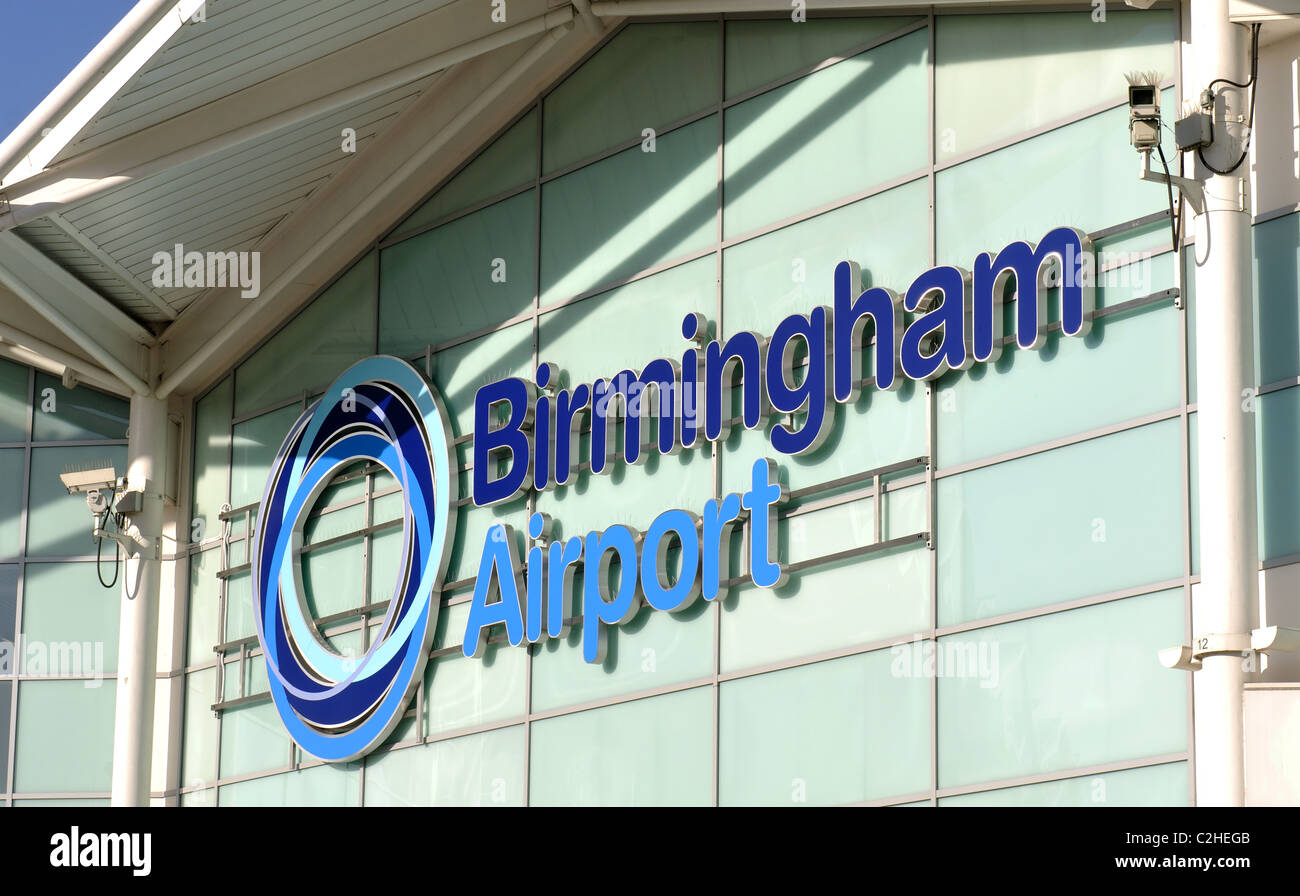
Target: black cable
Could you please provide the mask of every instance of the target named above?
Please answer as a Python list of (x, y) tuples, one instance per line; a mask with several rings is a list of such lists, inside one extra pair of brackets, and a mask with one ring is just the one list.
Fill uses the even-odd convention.
[(1249, 153), (1250, 141), (1253, 136), (1253, 121), (1256, 92), (1255, 86), (1258, 70), (1258, 42), (1261, 25), (1256, 24), (1252, 26), (1252, 48), (1251, 77), (1245, 85), (1223, 78), (1212, 80), (1208, 89), (1212, 90), (1215, 84), (1224, 83), (1238, 88), (1251, 90), (1250, 103), (1247, 126), (1250, 131), (1241, 155), (1234, 165), (1226, 169), (1219, 169), (1210, 164), (1205, 157), (1203, 147), (1197, 147), (1197, 153), (1203, 165), (1212, 172), (1219, 175), (1230, 175), (1243, 164)]
[(1208, 86), (1208, 90), (1213, 90), (1214, 85), (1218, 83), (1224, 83), (1242, 89), (1246, 89), (1252, 86), (1255, 80), (1256, 69), (1254, 63), (1257, 62), (1258, 42), (1258, 38), (1261, 24), (1257, 23), (1252, 25), (1252, 56), (1254, 59), (1252, 66), (1252, 75), (1249, 81), (1244, 85), (1226, 78), (1219, 78), (1212, 80)]
[(120, 553), (120, 547), (115, 541), (114, 566), (114, 570), (112, 582), (105, 582), (102, 576), (101, 559), (103, 537), (96, 539), (97, 543), (97, 552), (96, 563), (97, 575), (102, 586), (106, 589), (112, 588), (116, 585), (119, 575)]
[(1179, 235), (1179, 225), (1180, 213), (1175, 209), (1172, 185), (1171, 172), (1161, 145), (1157, 144), (1158, 154), (1165, 172), (1168, 195), (1170, 220), (1174, 253), (1180, 252)]
[[(120, 554), (120, 545), (115, 541), (113, 582), (107, 583), (103, 580), (101, 563), (103, 535), (96, 538), (97, 545), (96, 564), (97, 576), (102, 586), (107, 589), (115, 586), (119, 576)], [(116, 486), (113, 486), (110, 491), (105, 510), (97, 516), (99, 521), (96, 528), (102, 531), (109, 519), (116, 495)], [(120, 530), (121, 515), (116, 516), (116, 524)]]

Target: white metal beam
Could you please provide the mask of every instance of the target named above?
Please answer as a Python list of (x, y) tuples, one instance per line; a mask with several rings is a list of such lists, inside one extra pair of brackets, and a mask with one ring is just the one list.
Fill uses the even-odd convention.
[(131, 10), (25, 119), (0, 145), (0, 182), (17, 166), (26, 161), (38, 145), (52, 137), (58, 139), (59, 135), (51, 133), (91, 92), (98, 84), (116, 70), (143, 35), (155, 28), (177, 4), (177, 0), (140, 0)]
[(144, 346), (155, 343), (153, 336), (101, 296), (54, 263), (13, 233), (0, 233), (0, 282), (134, 391), (149, 392), (143, 375)]
[(592, 12), (590, 0), (572, 0), (572, 4), (577, 11), (579, 17), (585, 26), (594, 33), (602, 33), (605, 28), (604, 23)]
[[(206, 105), (87, 152), (0, 190), (0, 213), (0, 232), (129, 183), (239, 146), (414, 81), (499, 48), (534, 37), (573, 20), (574, 10), (568, 5), (547, 11), (542, 0), (516, 0), (514, 7), (541, 9), (539, 14), (510, 25), (497, 25), (472, 4), (448, 4), (399, 28), (392, 29)], [(429, 56), (429, 47), (446, 43), (448, 35), (476, 35)]]
[(52, 213), (45, 217), (57, 228), (77, 243), (126, 285), (134, 291), (162, 314), (170, 320), (176, 319), (178, 313), (150, 287), (142, 282), (85, 234), (60, 214)]
[(118, 379), (97, 365), (71, 354), (4, 323), (0, 323), (0, 354), (18, 362), (63, 377), (69, 369), (75, 379), (116, 394), (129, 396), (131, 390)]

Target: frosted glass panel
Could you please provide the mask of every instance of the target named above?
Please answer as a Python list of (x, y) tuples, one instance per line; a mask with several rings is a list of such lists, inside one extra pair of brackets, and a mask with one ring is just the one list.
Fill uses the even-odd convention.
[(216, 803), (215, 789), (206, 789), (180, 794), (179, 803), (181, 807), (214, 807)]
[(214, 781), (217, 769), (217, 747), (219, 735), (219, 721), (211, 708), (216, 696), (215, 681), (216, 669), (206, 669), (185, 676), (185, 702), (184, 707), (181, 782), (182, 787), (196, 786)]
[(722, 805), (824, 805), (863, 801), (930, 789), (930, 681), (922, 676), (909, 677), (893, 674), (891, 650), (865, 654), (723, 683), (720, 695), (719, 798)]
[[(476, 577), (480, 564), (484, 543), (490, 529), (500, 523), (512, 526), (521, 540), (526, 533), (527, 511), (526, 500), (522, 497), (487, 507), (479, 508), (467, 505), (458, 509), (456, 521), (456, 533), (450, 557), (446, 583)], [(468, 496), (470, 492), (466, 477), (462, 477), (462, 494)]]
[(364, 579), (365, 563), (364, 539), (355, 537), (301, 554), (302, 579), (308, 611), (317, 619), (364, 605), (367, 601)]
[(250, 572), (246, 570), (231, 576), (227, 581), (226, 624), (224, 633), (226, 641), (251, 637), (256, 634), (256, 625), (252, 601)]
[(749, 487), (752, 465), (760, 456), (775, 460), (783, 475), (782, 479), (792, 490), (811, 486), (894, 462), (919, 457), (926, 453), (925, 402), (924, 391), (909, 382), (891, 393), (866, 388), (855, 402), (832, 406), (836, 418), (826, 439), (817, 450), (795, 456), (782, 455), (773, 448), (770, 441), (771, 430), (783, 418), (773, 417), (763, 429), (751, 431), (737, 425), (722, 446), (722, 485), (724, 493), (745, 490)]
[(266, 480), (277, 452), (293, 424), (304, 410), (300, 405), (292, 405), (233, 426), (233, 461), (231, 491), (231, 505), (236, 508), (260, 501), (265, 490)]
[(220, 566), (220, 550), (210, 550), (190, 557), (190, 580), (189, 603), (187, 618), (187, 637), (186, 662), (190, 665), (209, 661), (214, 658), (213, 649), (218, 640), (219, 596), (219, 583), (216, 573)]
[(926, 135), (928, 33), (923, 29), (727, 109), (725, 116), (726, 143), (724, 154), (725, 236), (733, 237), (927, 166)]
[(710, 117), (658, 137), (654, 153), (634, 147), (543, 185), (541, 277), (541, 302), (544, 306), (608, 284), (710, 245), (716, 234), (717, 120)]
[[(430, 660), (425, 673), (425, 707), (427, 733), (434, 735), (523, 715), (527, 709), (525, 700), (528, 651), (523, 648), (494, 643), (487, 646), (482, 658), (466, 658), (458, 652)], [(470, 604), (463, 603), (440, 609), (435, 647), (441, 648), (462, 644)]]
[(502, 201), (386, 249), (381, 254), (380, 352), (407, 356), (500, 323), (532, 308), (535, 272), (535, 190)]
[(322, 392), (334, 378), (356, 360), (371, 353), (374, 345), (375, 315), (375, 258), (373, 252), (363, 258), (279, 331), (236, 370), (235, 413), (240, 416), (304, 394)]
[(11, 681), (0, 681), (0, 711), (3, 715), (0, 719), (0, 735), (3, 735), (3, 740), (0, 744), (0, 758), (5, 763), (4, 767), (8, 770), (9, 752), (9, 742), (12, 702), (15, 683)]
[(582, 656), (582, 625), (575, 625), (563, 641), (545, 641), (535, 652), (532, 674), (533, 690), (533, 709), (537, 711), (656, 688), (710, 676), (713, 668), (714, 613), (701, 599), (696, 605), (679, 613), (666, 613), (643, 606), (627, 624), (607, 628), (607, 653), (603, 663), (586, 663)]
[(314, 545), (344, 535), (355, 533), (365, 526), (366, 461), (356, 461), (339, 468), (333, 475), (329, 483), (318, 496), (310, 510), (303, 527), (303, 545)]
[(26, 452), (23, 448), (0, 449), (0, 481), (6, 484), (0, 492), (0, 558), (17, 558), (20, 552), (23, 500), (23, 482), (26, 471)]
[(33, 422), (33, 441), (125, 439), (129, 417), (129, 402), (84, 386), (67, 389), (60, 379), (38, 371), (36, 377)]
[(722, 669), (732, 671), (919, 631), (928, 627), (930, 614), (929, 555), (922, 541), (919, 546), (876, 556), (844, 561), (794, 574), (787, 585), (775, 590), (740, 587), (725, 600), (722, 622)]
[(1171, 579), (1181, 575), (1183, 518), (1179, 426), (1176, 418), (939, 480), (937, 496), (939, 623), (945, 625)]
[(0, 359), (0, 442), (21, 442), (26, 440), (29, 403), (29, 368)]
[(223, 711), (220, 753), (220, 770), (222, 777), (231, 777), (285, 767), (290, 764), (289, 749), (290, 741), (283, 724), (273, 703), (269, 700), (262, 703)]
[(205, 540), (219, 536), (221, 524), (219, 517), (220, 509), (227, 499), (229, 467), (232, 378), (228, 377), (195, 405), (194, 446), (193, 519), (202, 520), (201, 538)]
[[(1195, 291), (1195, 245), (1186, 249), (1182, 254), (1182, 280), (1181, 287), (1182, 297), (1186, 310), (1188, 401), (1194, 404), (1197, 400), (1197, 305)], [(1255, 326), (1258, 328), (1258, 317)]]
[[(458, 436), (473, 433), (475, 394), (481, 386), (512, 376), (522, 376), (532, 380), (532, 359), (533, 335), (531, 322), (524, 322), (438, 352), (433, 356), (432, 379), (444, 401), (454, 431)], [(422, 361), (416, 364), (422, 369)]]
[(523, 726), (518, 726), (372, 755), (366, 762), (365, 806), (518, 806), (524, 803), (525, 754)]
[[(1199, 473), (1198, 418), (1196, 413), (1188, 413), (1188, 474), (1189, 480), (1190, 540), (1191, 571), (1192, 575), (1200, 575), (1200, 537), (1199, 516), (1200, 512), (1199, 491)], [(1261, 536), (1260, 542), (1262, 551), (1264, 542)], [(1257, 467), (1257, 478), (1260, 472)], [(1260, 502), (1261, 509), (1264, 502)]]
[(419, 229), (451, 214), (533, 181), (536, 174), (537, 134), (537, 114), (533, 109), (482, 151), (431, 198), (395, 230), (399, 236)]
[(582, 536), (616, 523), (628, 524), (643, 531), (665, 508), (686, 508), (698, 513), (708, 499), (712, 497), (712, 463), (707, 450), (692, 450), (664, 456), (653, 451), (643, 464), (628, 466), (620, 461), (616, 469), (597, 476), (585, 471), (569, 486), (537, 494), (536, 509), (552, 516), (556, 523), (556, 537)]
[(401, 553), (403, 545), (403, 538), (400, 526), (395, 528), (374, 533), (371, 537), (369, 558), (370, 585), (367, 603), (374, 603), (390, 600), (393, 596), (401, 563)]
[(359, 763), (340, 766), (327, 765), (221, 786), (218, 798), (220, 806), (301, 806), (305, 807), (354, 806), (359, 805), (360, 789)]
[(937, 399), (938, 460), (942, 468), (1175, 408), (1181, 403), (1180, 367), (1181, 313), (1171, 305), (1160, 304), (1121, 317), (1099, 320), (1083, 339), (1052, 333), (1041, 351), (1020, 351), (1009, 345), (996, 364), (977, 367), (963, 375), (944, 378)]
[(555, 363), (568, 375), (568, 384), (591, 383), (598, 378), (610, 378), (625, 369), (639, 371), (649, 362), (660, 357), (677, 360), (690, 344), (680, 336), (682, 321), (687, 313), (700, 312), (710, 319), (716, 318), (716, 263), (713, 257), (705, 257), (548, 313), (539, 320), (539, 360)]
[[(1184, 642), (1185, 601), (1181, 588), (940, 638), (936, 662), (939, 675), (939, 786), (954, 786), (1177, 752), (1187, 747), (1187, 675), (1171, 675), (1157, 660), (1157, 650)], [(979, 671), (992, 674), (969, 674), (977, 659)]]
[(1256, 225), (1252, 230), (1254, 241), (1254, 282), (1257, 299), (1256, 325), (1259, 336), (1259, 364), (1261, 385), (1300, 375), (1300, 215), (1292, 214)]
[[(935, 129), (936, 159), (944, 160), (1055, 122), (1108, 102), (1121, 103), (1126, 99), (1126, 72), (1157, 70), (1171, 80), (1175, 74), (1173, 13), (1166, 10), (1131, 12), (1107, 8), (1105, 20), (1099, 22), (1088, 12), (940, 16), (936, 24)], [(992, 95), (1008, 99), (992, 107), (988, 101)], [(1006, 92), (1014, 84), (1014, 101)]]
[(800, 22), (794, 29), (788, 20), (730, 21), (726, 22), (726, 97), (731, 98), (849, 52), (919, 20), (915, 17), (884, 16), (868, 18), (838, 18)]
[[(13, 642), (17, 624), (17, 591), (19, 567), (15, 564), (0, 564), (0, 641)], [(10, 674), (14, 671), (13, 667), (15, 658), (11, 652), (0, 659), (0, 674)]]
[[(106, 590), (100, 585), (93, 563), (78, 563), (30, 563), (25, 566), (22, 631), (25, 672), (29, 675), (68, 675), (98, 678), (117, 670), (120, 587)], [(105, 568), (105, 581), (111, 581), (111, 571)]]
[[(1136, 180), (1137, 159), (1125, 138), (1129, 110), (1124, 105), (939, 172), (936, 177), (937, 258), (941, 264), (954, 264), (970, 269), (978, 252), (998, 250), (1014, 240), (1037, 242), (1054, 227), (1069, 226), (1092, 232), (1167, 208), (1167, 192), (1163, 185)], [(1162, 104), (1167, 108), (1175, 107), (1172, 89), (1162, 93)], [(1166, 155), (1174, 152), (1171, 138), (1166, 134)], [(1152, 237), (1167, 245), (1168, 235)], [(1080, 145), (1090, 149), (1079, 153)]]
[[(534, 658), (534, 708), (567, 705), (588, 699), (645, 689), (709, 674), (712, 667), (712, 623), (701, 600), (700, 605), (673, 615), (644, 609), (628, 625), (607, 629), (609, 649), (604, 664), (588, 664), (582, 659), (581, 626), (575, 626), (563, 641), (547, 641)], [(652, 456), (643, 466), (621, 467), (611, 475), (582, 474), (576, 485), (537, 495), (537, 510), (551, 515), (556, 522), (556, 538), (582, 536), (620, 522), (642, 530), (666, 507), (699, 508), (712, 496), (712, 467), (708, 453), (692, 450), (673, 456)], [(575, 576), (567, 616), (579, 615), (583, 582), (581, 576)]]
[(720, 34), (717, 22), (632, 25), (623, 30), (544, 99), (543, 170), (549, 173), (633, 139), (641, 139), (645, 128), (658, 129), (716, 105), (720, 86), (719, 63)]
[(1177, 762), (1141, 768), (942, 798), (938, 801), (940, 806), (1069, 806), (1090, 807), (1189, 806), (1189, 770), (1186, 762)]
[(116, 688), (110, 682), (55, 681), (24, 681), (19, 684), (14, 773), (14, 790), (18, 793), (108, 793), (111, 783), (113, 726)]
[(700, 688), (534, 722), (531, 733), (530, 802), (534, 805), (605, 805), (628, 806), (657, 805), (708, 805), (712, 798), (713, 704), (711, 688)]
[[(28, 556), (95, 556), (96, 545), (91, 535), (92, 520), (83, 495), (69, 495), (58, 477), (67, 466), (107, 463), (114, 466), (119, 476), (126, 472), (126, 446), (95, 446), (90, 447), (56, 447), (34, 448), (31, 455), (26, 552)], [(105, 556), (111, 564), (112, 546), (111, 541), (105, 545)]]
[(807, 314), (816, 305), (834, 306), (833, 274), (836, 264), (847, 259), (859, 263), (865, 286), (884, 286), (903, 294), (913, 279), (929, 266), (929, 199), (926, 179), (921, 179), (725, 249), (723, 274), (725, 323), (727, 333), (751, 330), (768, 335), (783, 318), (793, 313)]
[(1257, 397), (1257, 419), (1260, 559), (1269, 560), (1300, 553), (1300, 462), (1297, 458), (1296, 446), (1300, 443), (1300, 387), (1293, 387)]

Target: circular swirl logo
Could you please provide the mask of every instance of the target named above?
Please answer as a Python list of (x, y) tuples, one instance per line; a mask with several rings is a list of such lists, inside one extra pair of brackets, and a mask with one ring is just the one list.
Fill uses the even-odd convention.
[[(457, 480), (446, 416), (440, 398), (413, 367), (395, 357), (379, 356), (352, 365), (295, 423), (276, 456), (264, 492), (252, 548), (252, 580), (258, 636), (266, 660), (270, 693), (289, 734), (307, 753), (327, 761), (346, 761), (362, 756), (385, 739), (401, 717), (422, 676), (434, 632), (457, 503)], [(338, 470), (360, 459), (382, 466), (400, 483), (404, 499), (401, 557), (396, 584), (382, 624), (368, 650), (359, 657), (346, 657), (328, 645), (306, 606), (300, 559), (303, 525), (316, 501)]]

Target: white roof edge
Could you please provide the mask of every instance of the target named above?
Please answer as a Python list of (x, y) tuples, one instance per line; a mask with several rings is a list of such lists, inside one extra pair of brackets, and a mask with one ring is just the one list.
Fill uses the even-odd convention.
[(7, 185), (37, 173), (67, 145), (121, 88), (166, 42), (205, 0), (139, 0), (134, 7), (18, 126), (0, 145), (0, 184)]

